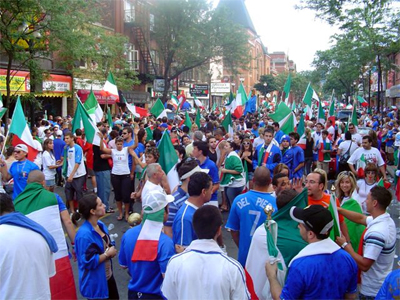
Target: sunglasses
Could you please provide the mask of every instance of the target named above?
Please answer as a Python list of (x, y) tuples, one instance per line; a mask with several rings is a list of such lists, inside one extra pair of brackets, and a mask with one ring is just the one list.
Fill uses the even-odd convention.
[(122, 136), (123, 135), (129, 134), (126, 132), (122, 132)]

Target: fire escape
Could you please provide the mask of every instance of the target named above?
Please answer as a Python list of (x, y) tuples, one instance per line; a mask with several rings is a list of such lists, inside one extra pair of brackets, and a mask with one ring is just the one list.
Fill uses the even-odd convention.
[(154, 62), (153, 61), (149, 47), (149, 42), (146, 38), (143, 28), (142, 28), (139, 23), (139, 26), (134, 26), (133, 29), (134, 35), (136, 42), (139, 47), (139, 52), (143, 62), (144, 68), (144, 73), (155, 75), (157, 75), (157, 68)]

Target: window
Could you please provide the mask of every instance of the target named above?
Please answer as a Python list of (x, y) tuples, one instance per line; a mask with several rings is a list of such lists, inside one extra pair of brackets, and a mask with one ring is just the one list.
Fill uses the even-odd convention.
[(134, 45), (130, 43), (126, 43), (128, 44), (125, 44), (125, 52), (124, 54), (129, 65), (130, 70), (138, 70), (139, 68), (139, 64), (138, 51), (136, 50), (135, 49)]
[(155, 21), (154, 15), (150, 13), (149, 16), (149, 27), (150, 31), (154, 31), (154, 27)]
[(130, 2), (128, 1), (130, 0), (125, 0), (124, 3), (124, 21), (128, 23), (133, 23), (135, 20), (135, 9), (134, 5)]

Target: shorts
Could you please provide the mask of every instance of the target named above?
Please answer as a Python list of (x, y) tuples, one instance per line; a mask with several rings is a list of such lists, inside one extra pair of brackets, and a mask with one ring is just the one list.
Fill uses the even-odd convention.
[(51, 179), (49, 180), (45, 180), (45, 184), (47, 187), (51, 187), (55, 186), (55, 179)]
[(82, 176), (77, 178), (74, 178), (72, 182), (70, 182), (66, 181), (65, 188), (65, 192), (67, 202), (68, 201), (76, 200), (79, 201), (83, 196), (83, 186), (86, 179), (86, 174)]
[(314, 162), (318, 161), (318, 153), (313, 153), (313, 162)]
[(391, 146), (386, 146), (385, 151), (386, 149), (386, 153), (390, 153), (388, 154), (394, 153), (394, 148)]
[(87, 168), (87, 175), (90, 176), (95, 176), (95, 174), (93, 170), (94, 169), (91, 169), (87, 167), (86, 170)]

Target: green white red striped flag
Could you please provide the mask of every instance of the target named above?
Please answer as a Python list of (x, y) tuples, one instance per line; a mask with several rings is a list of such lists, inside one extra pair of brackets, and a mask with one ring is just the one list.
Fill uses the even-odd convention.
[(185, 120), (184, 125), (188, 127), (189, 129), (190, 131), (192, 127), (192, 121), (188, 113), (188, 111), (185, 111)]
[(331, 194), (330, 203), (328, 209), (330, 211), (333, 218), (334, 224), (332, 230), (331, 228), (330, 236), (333, 241), (335, 241), (336, 237), (341, 236), (340, 224), (338, 211), (337, 208), (336, 198), (335, 198), (334, 194)]
[(0, 92), (0, 119), (2, 118), (7, 110), (7, 108), (3, 107), (3, 105), (2, 96)]
[(163, 170), (166, 174), (171, 191), (177, 187), (179, 183), (179, 177), (177, 171), (175, 167), (178, 162), (178, 157), (175, 150), (168, 133), (163, 133), (162, 137), (158, 146), (159, 154), (160, 152), (160, 157), (158, 162)]
[(275, 109), (275, 113), (269, 115), (274, 121), (279, 123), (280, 127), (280, 128), (285, 134), (289, 134), (289, 133), (294, 131), (295, 123), (295, 119), (294, 115), (292, 111), (284, 102), (280, 102), (276, 108)]
[(200, 121), (201, 117), (200, 110), (198, 107), (196, 110), (195, 124), (198, 126), (199, 131), (201, 126)]
[(103, 96), (110, 97), (116, 100), (116, 102), (119, 102), (119, 96), (117, 86), (115, 82), (114, 77), (111, 71), (110, 71), (108, 75), (107, 79), (101, 91), (101, 93)]
[(84, 107), (94, 122), (101, 122), (103, 117), (103, 111), (96, 98), (92, 90), (91, 90), (89, 95), (84, 104)]
[(226, 131), (226, 132), (230, 134), (230, 137), (233, 137), (233, 125), (232, 120), (231, 113), (229, 110), (228, 113), (225, 117), (221, 124), (223, 126)]
[(165, 108), (161, 100), (161, 99), (158, 98), (153, 106), (150, 111), (157, 119), (159, 118), (166, 117), (167, 115)]
[(100, 146), (100, 138), (98, 134), (99, 132), (98, 128), (85, 109), (79, 98), (77, 98), (77, 106), (74, 117), (72, 123), (72, 132), (76, 132), (74, 131), (79, 128), (84, 130), (87, 141), (92, 144), (98, 146)]
[(325, 113), (322, 106), (322, 101), (320, 101), (318, 107), (318, 122), (324, 124), (325, 124), (326, 120)]

